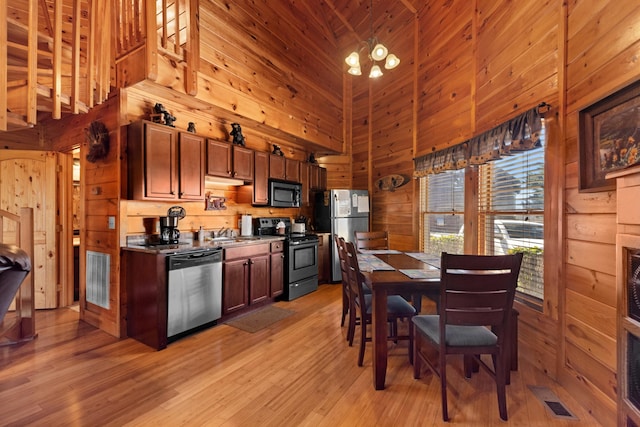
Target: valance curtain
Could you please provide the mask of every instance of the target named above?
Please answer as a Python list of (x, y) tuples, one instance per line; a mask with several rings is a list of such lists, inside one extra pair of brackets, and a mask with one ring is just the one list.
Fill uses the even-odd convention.
[(414, 159), (414, 177), (420, 177), (430, 174), (435, 174), (450, 170), (461, 169), (469, 165), (478, 165), (510, 155), (511, 152), (524, 151), (541, 147), (540, 134), (542, 122), (538, 106), (490, 130), (454, 146), (427, 154)]

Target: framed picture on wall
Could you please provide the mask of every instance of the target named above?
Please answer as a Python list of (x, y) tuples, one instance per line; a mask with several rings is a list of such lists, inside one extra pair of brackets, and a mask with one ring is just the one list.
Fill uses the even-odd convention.
[(640, 163), (640, 81), (636, 82), (593, 104), (579, 112), (579, 133), (578, 137), (579, 157), (579, 191), (586, 192), (606, 191), (615, 189), (615, 180), (606, 180), (605, 175), (610, 172)]

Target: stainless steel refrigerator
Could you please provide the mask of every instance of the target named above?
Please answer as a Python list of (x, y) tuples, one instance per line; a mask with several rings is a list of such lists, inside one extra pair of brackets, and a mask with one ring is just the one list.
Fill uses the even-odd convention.
[(348, 241), (354, 242), (354, 231), (369, 231), (369, 221), (370, 203), (368, 190), (334, 189), (316, 194), (315, 205), (315, 224), (317, 232), (330, 232), (332, 236), (330, 248), (331, 260), (331, 282), (338, 282), (342, 280), (338, 255), (333, 238), (336, 234)]

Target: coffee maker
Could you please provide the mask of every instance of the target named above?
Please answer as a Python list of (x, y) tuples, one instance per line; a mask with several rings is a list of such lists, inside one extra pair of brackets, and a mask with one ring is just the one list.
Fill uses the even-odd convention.
[(164, 216), (160, 218), (160, 239), (161, 243), (166, 244), (178, 244), (180, 235), (179, 231), (177, 228), (179, 218), (175, 216)]

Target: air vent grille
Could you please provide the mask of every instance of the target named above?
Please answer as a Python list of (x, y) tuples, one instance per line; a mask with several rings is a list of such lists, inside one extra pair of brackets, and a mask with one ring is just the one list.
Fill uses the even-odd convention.
[(86, 251), (86, 301), (106, 309), (110, 308), (109, 300), (110, 276), (110, 255), (108, 254), (92, 251)]

